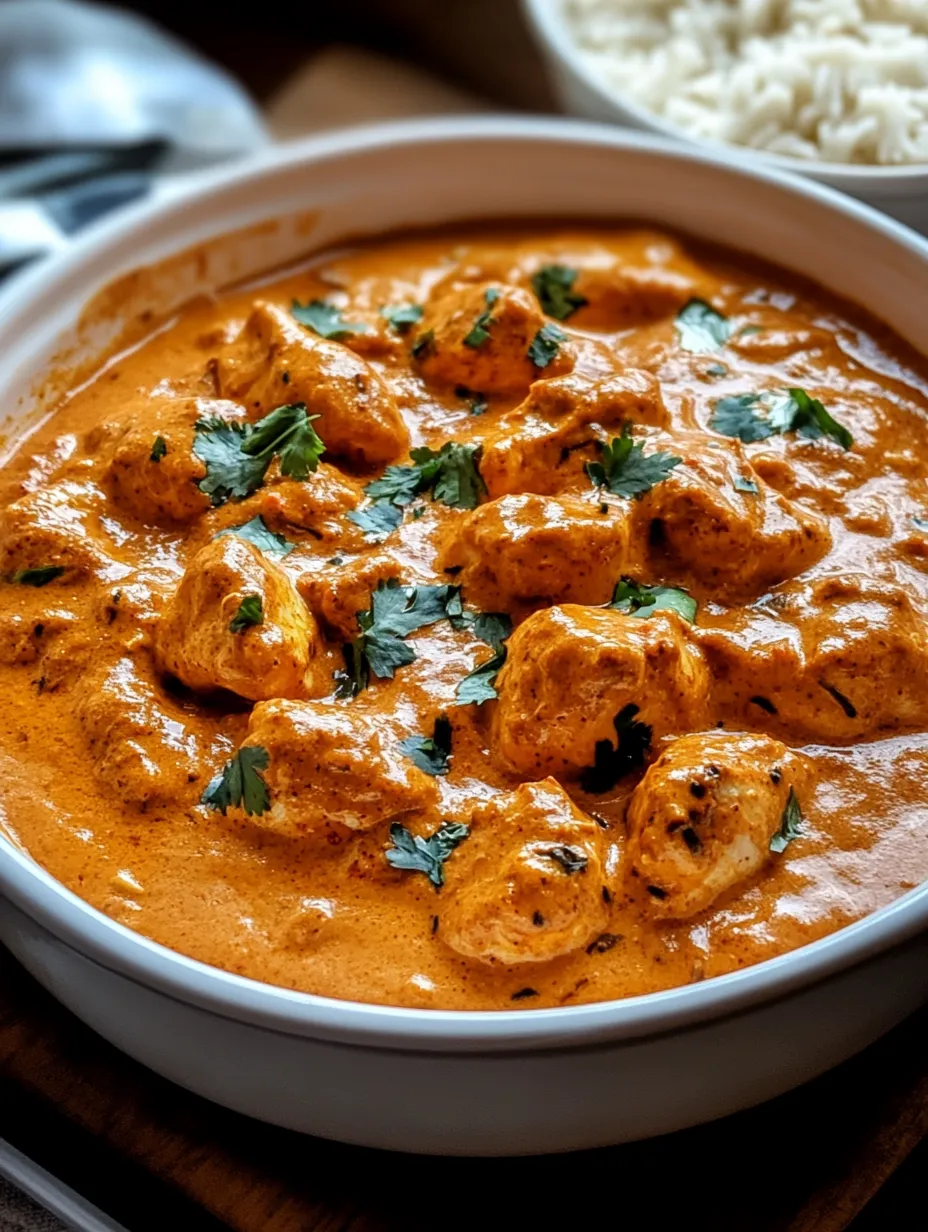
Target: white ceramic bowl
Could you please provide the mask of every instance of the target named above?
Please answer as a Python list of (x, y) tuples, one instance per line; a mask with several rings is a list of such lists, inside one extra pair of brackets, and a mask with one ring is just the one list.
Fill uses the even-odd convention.
[(609, 122), (691, 144), (708, 151), (727, 151), (730, 157), (748, 164), (758, 164), (798, 173), (841, 190), (924, 232), (928, 232), (928, 166), (891, 167), (852, 165), (800, 160), (703, 139), (651, 112), (604, 80), (575, 42), (564, 15), (564, 0), (522, 0), (523, 11), (547, 65), (550, 81), (563, 108), (569, 114)]
[[(45, 986), (98, 1032), (156, 1071), (224, 1105), (282, 1125), (351, 1142), (428, 1152), (517, 1153), (588, 1147), (660, 1133), (743, 1108), (804, 1081), (863, 1047), (928, 998), (928, 885), (822, 942), (720, 979), (629, 1000), (558, 1009), (467, 1013), (377, 1007), (300, 994), (237, 977), (169, 951), (100, 914), (64, 888), (11, 842), (0, 839), (0, 938)], [(928, 242), (847, 198), (810, 183), (599, 126), (559, 120), (468, 119), (394, 125), (314, 139), (231, 170), (202, 177), (182, 199), (137, 207), (98, 229), (0, 295), (0, 404), (14, 412), (14, 433), (32, 422), (36, 382), (62, 344), (71, 345), (80, 307), (95, 290), (142, 263), (157, 270), (128, 282), (122, 312), (157, 311), (349, 235), (409, 225), (501, 216), (638, 217), (728, 243), (795, 269), (868, 306), (922, 351), (928, 351)], [(103, 345), (105, 330), (76, 343), (86, 354)], [(199, 252), (164, 262), (225, 232), (237, 232)]]

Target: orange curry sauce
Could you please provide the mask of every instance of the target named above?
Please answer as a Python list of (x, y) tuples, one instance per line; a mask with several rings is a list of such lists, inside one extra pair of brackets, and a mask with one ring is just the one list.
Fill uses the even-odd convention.
[(54, 876), (114, 919), (185, 954), (257, 979), (335, 997), (427, 1008), (531, 1008), (626, 997), (729, 972), (812, 941), (887, 903), (928, 875), (928, 638), (928, 431), (925, 369), (877, 325), (797, 280), (639, 228), (500, 228), (397, 238), (319, 256), (298, 273), (192, 308), (65, 400), (4, 469), (0, 556), (1, 785), (4, 826)]

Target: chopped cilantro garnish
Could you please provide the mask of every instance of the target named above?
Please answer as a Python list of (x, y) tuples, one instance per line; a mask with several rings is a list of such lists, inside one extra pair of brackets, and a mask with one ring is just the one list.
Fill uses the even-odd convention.
[(561, 344), (567, 340), (568, 335), (558, 327), (550, 323), (542, 327), (535, 335), (529, 347), (527, 354), (533, 365), (540, 369), (547, 367), (557, 355)]
[(258, 515), (243, 524), (220, 531), (215, 537), (217, 539), (228, 536), (233, 536), (247, 540), (267, 554), (283, 557), (289, 554), (296, 546), (283, 535), (273, 532), (268, 528), (262, 516)]
[(418, 336), (411, 349), (412, 356), (420, 360), (428, 355), (434, 350), (435, 338), (434, 329), (429, 329)]
[(206, 464), (207, 473), (197, 486), (210, 497), (214, 506), (233, 498), (243, 499), (260, 486), (274, 457), (278, 455), (281, 474), (301, 481), (316, 470), (325, 446), (312, 426), (312, 420), (319, 416), (309, 416), (304, 402), (280, 406), (252, 425), (230, 422), (215, 417), (197, 421), (192, 452)]
[(784, 393), (767, 392), (758, 394), (743, 394), (720, 399), (716, 402), (710, 426), (722, 434), (737, 438), (746, 443), (763, 440), (775, 434), (794, 431), (811, 440), (829, 436), (846, 449), (850, 449), (853, 443), (853, 436), (844, 426), (837, 422), (820, 401), (811, 397), (802, 388), (791, 388)]
[(444, 822), (428, 839), (413, 834), (404, 826), (396, 822), (390, 826), (390, 837), (393, 845), (386, 850), (387, 861), (393, 868), (424, 873), (437, 889), (444, 885), (444, 864), (456, 847), (469, 836), (469, 827), (462, 823)]
[(251, 594), (244, 597), (235, 615), (229, 625), (229, 631), (233, 633), (239, 633), (250, 627), (262, 624), (264, 619), (263, 602), (261, 595), (257, 594)]
[(348, 519), (360, 528), (368, 538), (380, 540), (399, 527), (403, 520), (403, 510), (395, 505), (381, 501), (359, 509), (352, 510), (346, 515)]
[(447, 716), (440, 716), (435, 720), (432, 737), (410, 736), (399, 744), (400, 749), (419, 769), (432, 776), (443, 776), (449, 772), (452, 743), (452, 728)]
[(585, 871), (589, 861), (588, 855), (580, 848), (564, 844), (558, 844), (542, 853), (559, 864), (564, 871), (569, 874)]
[(532, 285), (543, 311), (548, 315), (560, 320), (566, 320), (576, 311), (590, 301), (572, 289), (578, 275), (578, 270), (559, 264), (543, 265), (532, 278)]
[(716, 310), (706, 301), (698, 298), (691, 298), (678, 312), (675, 323), (680, 345), (684, 350), (695, 353), (710, 353), (717, 350), (727, 342), (731, 331), (730, 321)]
[(490, 327), (493, 323), (492, 312), (492, 307), (501, 294), (497, 288), (488, 288), (485, 293), (486, 308), (477, 318), (473, 326), (463, 339), (465, 345), (475, 349), (480, 347), (490, 338)]
[(452, 507), (474, 509), (486, 491), (478, 466), (480, 453), (480, 446), (447, 442), (437, 451), (424, 447), (411, 450), (412, 466), (393, 465), (386, 468), (383, 476), (364, 487), (366, 494), (376, 501), (384, 501), (401, 506), (407, 505), (419, 494), (430, 491), (432, 499)]
[(26, 568), (15, 572), (10, 579), (12, 583), (38, 588), (43, 587), (67, 572), (65, 566), (35, 566), (37, 567)]
[(344, 321), (340, 309), (324, 300), (317, 299), (303, 305), (294, 299), (291, 306), (291, 315), (301, 324), (309, 328), (321, 337), (332, 340), (342, 340), (354, 334), (369, 332), (365, 323), (352, 323)]
[(424, 310), (422, 305), (414, 303), (401, 303), (394, 305), (387, 305), (381, 309), (381, 314), (399, 334), (406, 333), (412, 326), (421, 320)]
[(464, 386), (458, 386), (455, 390), (455, 396), (464, 400), (469, 400), (469, 410), (472, 415), (481, 415), (488, 409), (489, 403), (486, 395), (472, 391)]
[(269, 755), (265, 748), (255, 745), (241, 747), (221, 773), (214, 778), (207, 787), (201, 799), (201, 803), (220, 812), (225, 815), (228, 809), (242, 807), (248, 816), (264, 814), (270, 807), (270, 799), (266, 783), (259, 772), (268, 769)]
[(753, 480), (738, 473), (734, 478), (733, 485), (736, 490), (745, 493), (755, 495), (759, 494), (759, 487)]
[(372, 594), (370, 609), (357, 613), (357, 622), (361, 632), (357, 638), (343, 646), (345, 670), (337, 674), (337, 696), (344, 698), (357, 696), (368, 684), (371, 675), (381, 679), (392, 678), (397, 668), (413, 662), (416, 657), (414, 650), (403, 640), (410, 634), (441, 619), (457, 615), (461, 610), (459, 588), (451, 585), (409, 587), (400, 585), (395, 578), (380, 583)]
[(684, 589), (661, 586), (648, 586), (639, 584), (628, 577), (622, 577), (615, 588), (610, 606), (615, 609), (637, 617), (647, 617), (658, 611), (665, 610), (674, 611), (688, 622), (693, 623), (697, 610), (697, 601)]
[(608, 740), (597, 741), (595, 746), (594, 765), (585, 769), (582, 773), (580, 781), (583, 790), (592, 794), (601, 794), (613, 788), (619, 779), (642, 767), (651, 746), (652, 728), (634, 717), (639, 713), (639, 706), (629, 703), (617, 714), (613, 721), (617, 736), (617, 742), (615, 746)]
[(163, 436), (157, 435), (154, 441), (150, 454), (150, 461), (157, 463), (167, 454), (167, 447), (166, 442)]
[(681, 463), (682, 458), (663, 452), (656, 452), (646, 456), (642, 446), (633, 442), (630, 429), (626, 423), (621, 437), (614, 438), (611, 443), (603, 446), (600, 460), (588, 463), (585, 469), (593, 485), (600, 488), (605, 487), (614, 494), (630, 498), (641, 496), (667, 477), (674, 468)]
[(803, 819), (799, 802), (794, 789), (791, 787), (778, 830), (772, 836), (769, 843), (769, 849), (773, 852), (779, 854), (785, 850), (789, 843), (800, 836)]
[(512, 631), (511, 619), (504, 613), (481, 613), (471, 620), (465, 615), (461, 625), (470, 625), (475, 636), (489, 645), (495, 651), (489, 659), (475, 668), (459, 682), (456, 692), (456, 705), (474, 704), (479, 705), (497, 698), (498, 694), (495, 687), (496, 676), (506, 661), (507, 651), (504, 643)]

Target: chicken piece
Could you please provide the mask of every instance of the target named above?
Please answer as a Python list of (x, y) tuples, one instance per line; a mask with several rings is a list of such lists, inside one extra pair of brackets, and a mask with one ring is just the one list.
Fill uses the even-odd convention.
[(237, 341), (216, 360), (216, 375), (221, 392), (244, 402), (255, 419), (284, 404), (304, 402), (310, 414), (321, 416), (314, 425), (330, 454), (367, 467), (381, 465), (408, 451), (409, 437), (402, 417), (386, 385), (366, 361), (340, 343), (324, 339), (297, 322), (285, 309), (269, 303), (257, 302)]
[(675, 613), (661, 611), (643, 620), (614, 610), (565, 605), (536, 612), (519, 626), (508, 642), (508, 660), (496, 679), (499, 701), (495, 717), (496, 746), (503, 759), (525, 776), (574, 773), (595, 764), (597, 743), (616, 741), (616, 719), (623, 711), (651, 728), (654, 738), (703, 726), (709, 679), (703, 655), (689, 640), (688, 629)]
[(683, 460), (634, 505), (639, 541), (652, 543), (660, 572), (676, 569), (726, 598), (750, 596), (808, 569), (828, 552), (832, 543), (828, 525), (822, 518), (769, 488), (752, 469), (739, 446), (707, 447), (703, 437), (681, 433), (665, 439), (656, 436), (651, 449), (664, 449)]
[(260, 746), (268, 752), (269, 764), (264, 776), (271, 800), (271, 810), (254, 818), (257, 825), (287, 837), (298, 837), (328, 831), (365, 830), (404, 813), (434, 805), (438, 792), (434, 779), (417, 768), (387, 741), (380, 716), (365, 714), (360, 707), (274, 700), (254, 707), (245, 746)]
[(204, 752), (187, 712), (159, 691), (142, 663), (127, 656), (113, 664), (83, 677), (76, 701), (77, 718), (91, 753), (94, 779), (126, 803), (144, 811), (150, 807), (168, 807), (176, 814), (199, 797)]
[[(308, 531), (313, 542), (349, 539), (353, 537), (343, 515), (357, 506), (361, 498), (361, 487), (345, 477), (336, 468), (322, 463), (305, 482), (282, 478), (273, 465), (263, 486), (243, 501), (227, 503), (212, 511), (203, 531), (211, 536), (219, 531), (234, 528), (260, 516), (271, 531), (298, 541), (302, 537), (291, 532)], [(363, 537), (359, 531), (358, 540), (363, 544)]]
[(728, 722), (778, 735), (792, 743), (807, 741), (837, 745), (928, 726), (928, 630), (924, 613), (916, 608), (906, 591), (877, 579), (852, 575), (822, 579), (794, 592), (766, 596), (740, 614), (738, 622), (726, 628), (699, 630), (696, 635), (710, 663), (714, 680), (714, 705)]
[(557, 783), (551, 778), (535, 783), (525, 784), (478, 807), (473, 814), (470, 835), (446, 865), (446, 886), (443, 892), (439, 936), (456, 952), (485, 963), (516, 964), (546, 962), (585, 947), (604, 931), (608, 916), (604, 897), (603, 832), (592, 819), (580, 811)]
[(789, 796), (802, 773), (800, 759), (781, 743), (766, 736), (715, 732), (685, 736), (675, 741), (649, 769), (631, 797), (627, 813), (628, 838), (627, 867), (645, 885), (652, 914), (682, 920), (708, 909), (720, 895), (749, 879), (775, 857), (769, 842), (780, 829)]
[(69, 611), (56, 609), (48, 610), (43, 608), (32, 615), (10, 611), (0, 612), (0, 664), (7, 666), (32, 664), (42, 655), (55, 637), (64, 632), (73, 628), (77, 622), (77, 617)]
[[(314, 621), (284, 571), (252, 543), (231, 534), (208, 543), (194, 557), (161, 620), (155, 642), (161, 668), (198, 692), (223, 688), (255, 701), (284, 696), (298, 697), (329, 691), (330, 679), (324, 664), (319, 662), (320, 637)], [(258, 599), (256, 617), (257, 623), (239, 624), (246, 600)]]
[(343, 642), (350, 641), (359, 635), (356, 617), (358, 612), (367, 610), (371, 604), (371, 594), (380, 582), (399, 578), (402, 571), (398, 561), (384, 552), (375, 552), (334, 563), (329, 561), (324, 569), (304, 573), (297, 582), (299, 592), (316, 617), (321, 620), (333, 637)]
[(219, 418), (232, 422), (244, 419), (243, 409), (232, 401), (201, 398), (161, 398), (150, 400), (125, 427), (113, 450), (109, 473), (116, 499), (131, 515), (150, 525), (170, 525), (190, 523), (210, 508), (210, 498), (197, 486), (206, 474), (205, 464), (193, 452), (196, 423), (201, 420)]
[(628, 557), (628, 511), (613, 505), (602, 505), (594, 500), (569, 497), (554, 498), (529, 494), (506, 496), (485, 504), (450, 524), (441, 562), (445, 570), (456, 570), (467, 600), (484, 611), (508, 610), (513, 602), (541, 599), (556, 603), (563, 602), (596, 604), (608, 602)]
[(569, 343), (561, 342), (557, 353), (545, 368), (538, 368), (529, 357), (529, 349), (537, 333), (547, 324), (531, 295), (519, 288), (486, 284), (454, 286), (432, 297), (426, 307), (417, 336), (432, 339), (417, 355), (420, 370), (428, 381), (448, 386), (461, 386), (486, 394), (517, 394), (526, 390), (537, 377), (565, 371), (572, 365)]
[(518, 492), (556, 493), (576, 485), (586, 488), (590, 485), (582, 469), (594, 455), (595, 441), (609, 437), (605, 429), (618, 433), (625, 422), (662, 426), (669, 420), (655, 376), (636, 369), (591, 374), (579, 367), (570, 374), (535, 381), (526, 398), (484, 444), (480, 468), (491, 497)]
[(115, 547), (100, 522), (105, 508), (105, 495), (98, 487), (86, 481), (63, 480), (55, 484), (27, 493), (10, 503), (0, 516), (0, 575), (9, 578), (22, 571), (49, 566), (64, 567), (67, 571), (66, 581), (93, 575), (102, 576), (118, 575), (126, 570), (115, 562), (110, 552)]

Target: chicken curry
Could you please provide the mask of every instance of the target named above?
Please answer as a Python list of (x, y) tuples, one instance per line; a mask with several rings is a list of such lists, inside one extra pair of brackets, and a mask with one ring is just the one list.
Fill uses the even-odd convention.
[(0, 525), (0, 797), (7, 833), (64, 884), (127, 927), (215, 966), (286, 987), (365, 1002), (452, 1009), (537, 1008), (623, 997), (714, 977), (808, 943), (883, 905), (928, 876), (928, 381), (923, 363), (866, 316), (793, 277), (641, 227), (500, 227), (397, 237), (324, 253), (297, 270), (189, 309), (72, 392), (6, 463)]

